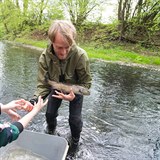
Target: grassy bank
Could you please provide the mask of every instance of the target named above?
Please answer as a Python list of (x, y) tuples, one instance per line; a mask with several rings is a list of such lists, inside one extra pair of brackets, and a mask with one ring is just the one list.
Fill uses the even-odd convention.
[[(131, 46), (127, 45), (127, 47), (119, 45), (113, 45), (111, 44), (105, 49), (101, 47), (95, 47), (95, 45), (88, 44), (90, 45), (79, 45), (87, 51), (89, 58), (94, 58), (101, 59), (109, 61), (120, 61), (128, 63), (132, 63), (152, 65), (160, 66), (160, 57), (158, 51), (156, 51), (156, 55), (153, 54), (153, 51), (151, 55), (150, 53), (151, 51), (148, 49), (144, 49), (144, 47), (142, 52), (142, 48), (136, 49), (139, 51), (133, 51), (133, 45)], [(41, 40), (41, 41), (30, 39), (25, 39), (19, 38), (15, 41), (18, 42), (26, 44), (31, 45), (42, 48), (45, 48), (47, 44), (47, 40)]]

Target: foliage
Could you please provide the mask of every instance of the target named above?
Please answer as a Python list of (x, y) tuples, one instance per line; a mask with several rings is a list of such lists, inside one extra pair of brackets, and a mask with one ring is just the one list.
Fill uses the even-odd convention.
[(153, 37), (158, 37), (160, 30), (160, 11), (159, 13), (160, 7), (160, 0), (154, 0), (156, 1), (150, 0), (138, 0), (134, 8), (132, 4), (134, 2), (131, 0), (119, 0), (119, 4), (118, 16), (119, 24), (120, 38), (121, 40), (126, 39), (132, 42), (136, 42), (135, 43), (139, 42), (147, 46), (160, 44), (160, 42), (156, 43), (157, 39), (158, 38), (154, 39)]
[(17, 0), (16, 2), (13, 0), (6, 0), (4, 1), (0, 1), (0, 23), (4, 25), (5, 34), (12, 35), (15, 37), (24, 33), (25, 32), (29, 32), (35, 29), (40, 28), (46, 30), (48, 29), (48, 26), (51, 22), (51, 20), (56, 19), (62, 19), (63, 17), (63, 13), (62, 9), (58, 3), (60, 3), (55, 1), (54, 2), (47, 0), (21, 0), (23, 1)]
[[(104, 0), (61, 0), (62, 4), (63, 4), (65, 9), (68, 14), (69, 18), (79, 31), (81, 27), (90, 15), (92, 14), (92, 18), (96, 13), (96, 16), (99, 12), (100, 9), (101, 11), (101, 6), (105, 4), (107, 2)], [(97, 19), (101, 16), (100, 13), (97, 17)]]
[(112, 24), (104, 24), (96, 22), (88, 22), (81, 26), (81, 30), (78, 31), (79, 35), (78, 40), (80, 42), (88, 42), (88, 41), (96, 43), (96, 45), (100, 47), (101, 46), (103, 46), (105, 49), (106, 41), (114, 41), (118, 39), (119, 35), (119, 33), (117, 29), (117, 22), (113, 22)]
[[(95, 44), (96, 47), (108, 48), (109, 43), (108, 45), (107, 41), (123, 41), (135, 43), (146, 47), (159, 46), (160, 42), (159, 35), (160, 37), (160, 0), (136, 0), (138, 1), (130, 0), (117, 0), (118, 9), (117, 16), (119, 18), (110, 24), (104, 24), (100, 23), (101, 11), (102, 7), (109, 1), (101, 0), (53, 0), (55, 1), (49, 0), (0, 0), (0, 36), (4, 39), (8, 39), (12, 40), (18, 37), (23, 37), (26, 35), (30, 35), (30, 38), (41, 39), (46, 38), (48, 29), (51, 23), (55, 19), (71, 19), (75, 25), (77, 29), (78, 35), (77, 39), (79, 43), (85, 43), (89, 41)], [(89, 21), (88, 17), (96, 17), (94, 21)]]
[[(11, 0), (7, 0), (2, 3), (1, 1), (0, 8), (0, 18), (1, 16), (0, 20), (2, 24), (3, 22), (4, 29), (6, 33), (12, 33), (13, 37), (14, 36), (18, 33), (21, 28), (22, 20), (23, 22), (21, 14), (14, 4)], [(11, 11), (12, 9), (12, 13)], [(20, 18), (17, 18), (18, 17)]]

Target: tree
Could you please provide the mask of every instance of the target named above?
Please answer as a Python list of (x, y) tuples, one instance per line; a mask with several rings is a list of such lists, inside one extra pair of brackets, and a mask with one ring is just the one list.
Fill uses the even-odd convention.
[[(17, 31), (18, 31), (21, 24), (21, 16), (19, 8), (17, 8), (17, 7), (12, 0), (4, 0), (6, 1), (1, 1), (0, 8), (0, 16), (1, 22), (4, 26), (5, 31), (6, 33), (10, 33), (10, 32), (14, 35), (16, 35)], [(18, 16), (19, 18), (17, 18)]]
[(48, 29), (50, 21), (57, 18), (63, 18), (63, 13), (61, 9), (60, 10), (59, 0), (53, 2), (52, 0), (0, 0), (0, 23), (3, 24), (5, 32), (6, 33), (8, 34), (13, 33), (15, 36), (22, 32), (26, 30), (33, 30), (34, 28), (38, 28), (42, 26), (42, 25), (47, 26)]
[(65, 8), (69, 15), (69, 17), (72, 22), (76, 27), (78, 29), (80, 28), (82, 24), (86, 21), (90, 14), (93, 14), (93, 11), (98, 10), (100, 10), (100, 6), (102, 6), (105, 2), (105, 0), (97, 1), (99, 0), (61, 0), (61, 1), (64, 5)]
[(122, 40), (124, 35), (127, 24), (127, 22), (130, 16), (131, 12), (131, 0), (118, 0), (118, 18), (119, 24), (118, 29), (120, 33), (120, 40)]
[(28, 10), (29, 2), (29, 0), (23, 0), (23, 15), (25, 16)]
[(38, 0), (34, 1), (34, 0), (30, 2), (30, 10), (32, 14), (33, 18), (34, 16), (34, 21), (36, 25), (41, 25), (44, 17), (43, 14), (44, 16), (44, 12), (47, 12), (47, 9), (49, 0)]
[(138, 41), (147, 41), (149, 42), (153, 41), (152, 36), (159, 31), (160, 31), (160, 0), (138, 0), (137, 2), (130, 0), (119, 0), (118, 3), (118, 18), (119, 24), (118, 29), (120, 33), (120, 40), (126, 39), (130, 38), (128, 39), (135, 42)]

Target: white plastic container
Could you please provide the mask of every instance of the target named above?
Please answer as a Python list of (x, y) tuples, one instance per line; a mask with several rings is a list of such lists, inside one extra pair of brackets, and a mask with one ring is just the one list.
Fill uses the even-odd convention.
[(30, 151), (33, 153), (38, 155), (44, 157), (44, 159), (53, 160), (65, 160), (67, 153), (68, 149), (68, 145), (67, 141), (63, 138), (58, 136), (51, 135), (35, 132), (30, 131), (28, 130), (24, 130), (20, 135), (17, 140), (6, 146), (0, 148), (0, 160), (5, 159), (10, 152), (12, 150), (17, 147), (19, 147), (25, 150)]

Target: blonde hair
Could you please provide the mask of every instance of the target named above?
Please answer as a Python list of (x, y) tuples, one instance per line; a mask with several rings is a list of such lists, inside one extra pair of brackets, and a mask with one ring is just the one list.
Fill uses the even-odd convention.
[(55, 37), (57, 33), (57, 32), (61, 34), (62, 34), (62, 35), (66, 41), (70, 46), (74, 44), (75, 43), (76, 33), (76, 29), (73, 24), (69, 21), (65, 20), (55, 20), (51, 25), (48, 31), (48, 36), (51, 42), (54, 42), (55, 41)]

